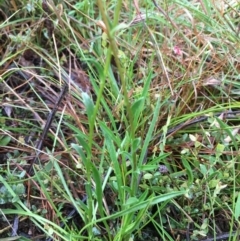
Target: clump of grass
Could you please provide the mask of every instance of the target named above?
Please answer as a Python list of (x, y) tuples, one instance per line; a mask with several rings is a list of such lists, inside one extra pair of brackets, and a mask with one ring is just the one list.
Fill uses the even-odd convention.
[[(1, 47), (0, 97), (2, 101), (0, 139), (1, 153), (0, 180), (0, 201), (2, 205), (1, 230), (0, 235), (4, 238), (23, 238), (30, 241), (34, 236), (41, 240), (178, 240), (197, 240), (211, 237), (215, 240), (222, 236), (237, 239), (239, 224), (239, 193), (238, 126), (239, 32), (237, 22), (239, 4), (233, 1), (218, 5), (215, 1), (174, 1), (159, 5), (154, 0), (143, 3), (107, 2), (97, 1), (96, 3), (67, 1), (56, 4), (49, 2), (35, 3), (15, 1), (2, 4)], [(44, 150), (35, 150), (45, 122), (57, 99), (65, 82), (69, 85), (69, 92), (60, 105), (44, 143)], [(27, 174), (28, 166), (39, 152), (38, 162), (34, 166), (34, 176)]]

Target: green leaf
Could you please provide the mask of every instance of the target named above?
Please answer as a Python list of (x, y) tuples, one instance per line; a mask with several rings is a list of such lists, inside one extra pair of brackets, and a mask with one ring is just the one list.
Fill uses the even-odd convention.
[(124, 206), (129, 207), (133, 205), (134, 204), (138, 203), (140, 201), (135, 197), (129, 197), (126, 202)]
[(140, 146), (141, 142), (141, 138), (135, 138), (133, 141), (132, 147), (132, 151), (133, 153), (137, 151)]
[(147, 173), (145, 174), (144, 174), (143, 178), (146, 180), (152, 179), (153, 175), (151, 173)]
[(240, 194), (239, 192), (235, 206), (235, 210), (234, 214), (236, 221), (238, 221), (240, 214)]
[(11, 137), (9, 136), (1, 136), (0, 141), (0, 146), (7, 146), (11, 140)]
[(79, 144), (72, 143), (71, 146), (79, 155), (81, 158), (81, 159), (86, 167), (87, 164), (87, 159), (85, 154), (81, 146), (77, 145)]
[(84, 92), (82, 94), (83, 102), (85, 106), (87, 114), (89, 120), (91, 120), (92, 116), (94, 112), (94, 104), (92, 100), (88, 94)]
[(218, 143), (216, 147), (216, 155), (219, 157), (222, 155), (225, 148), (226, 147), (222, 144)]
[(102, 198), (103, 198), (102, 191), (102, 182), (99, 172), (94, 164), (92, 163), (93, 178), (95, 182), (96, 188), (95, 187), (96, 191), (96, 195), (98, 203), (98, 206), (101, 217), (104, 217), (103, 207)]
[(20, 184), (14, 185), (13, 189), (17, 195), (21, 195), (25, 194), (25, 186), (23, 184), (19, 183)]
[(155, 127), (158, 120), (161, 104), (160, 99), (159, 97), (157, 100), (156, 106), (155, 108), (153, 117), (151, 121), (150, 126), (148, 129), (148, 131), (146, 137), (144, 141), (143, 147), (141, 153), (141, 155), (139, 159), (139, 163), (142, 164), (144, 160), (145, 156), (146, 152), (147, 154), (147, 149), (150, 142), (151, 141), (153, 132)]
[(185, 156), (182, 156), (182, 160), (183, 164), (186, 169), (186, 172), (188, 176), (188, 185), (191, 185), (192, 184), (194, 179), (193, 175), (193, 171), (189, 163), (184, 157)]
[(133, 114), (134, 118), (134, 126), (137, 128), (138, 125), (137, 125), (139, 117), (143, 110), (145, 100), (146, 99), (142, 97), (138, 99), (133, 103), (132, 107), (131, 105), (131, 110)]
[(148, 75), (146, 80), (144, 84), (144, 87), (142, 93), (142, 97), (144, 97), (146, 99), (149, 94), (149, 92), (151, 81), (153, 77), (153, 75), (152, 70), (151, 70)]
[(20, 199), (18, 196), (14, 196), (16, 197), (12, 198), (11, 202), (13, 203), (17, 203)]
[(121, 31), (119, 30), (125, 29), (129, 27), (130, 26), (124, 23), (121, 23), (119, 24), (113, 28), (111, 30), (110, 35), (113, 36), (117, 31)]
[(121, 144), (121, 138), (120, 140), (119, 135), (115, 135), (113, 131), (107, 127), (107, 126), (104, 122), (100, 122), (99, 120), (99, 124), (104, 136), (109, 138), (116, 143), (119, 148)]
[(53, 167), (53, 163), (51, 159), (44, 167), (44, 168), (48, 174), (52, 169)]
[(81, 147), (85, 152), (86, 150), (87, 155), (88, 154), (90, 153), (90, 149), (88, 144), (87, 141), (81, 136), (80, 135), (76, 136), (76, 137), (78, 141), (79, 146), (81, 146)]

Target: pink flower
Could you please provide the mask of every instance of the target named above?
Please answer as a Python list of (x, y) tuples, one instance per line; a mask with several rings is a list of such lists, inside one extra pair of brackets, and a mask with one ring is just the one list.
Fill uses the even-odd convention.
[(182, 50), (176, 45), (175, 47), (174, 45), (173, 51), (175, 55), (182, 56)]

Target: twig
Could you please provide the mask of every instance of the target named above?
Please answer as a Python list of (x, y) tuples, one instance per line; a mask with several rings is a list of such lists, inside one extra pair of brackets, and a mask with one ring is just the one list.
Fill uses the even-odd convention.
[(60, 104), (68, 89), (68, 85), (69, 84), (65, 83), (60, 94), (58, 99), (54, 107), (50, 113), (49, 114), (46, 122), (41, 136), (38, 142), (36, 147), (37, 151), (35, 158), (30, 162), (29, 167), (27, 171), (28, 174), (31, 175), (32, 175), (33, 164), (37, 162), (39, 155), (43, 147), (43, 143), (50, 128), (51, 124), (53, 120), (59, 105), (61, 105)]
[(233, 233), (226, 233), (215, 236), (217, 237), (212, 237), (202, 240), (199, 241), (216, 241), (224, 239), (228, 239), (236, 234), (236, 232), (231, 232)]
[[(187, 122), (182, 123), (172, 128), (167, 131), (166, 136), (169, 136), (175, 133), (180, 130), (198, 123), (206, 121), (209, 117), (210, 116), (201, 116), (198, 118), (194, 119)], [(212, 116), (214, 117), (218, 117), (222, 115), (223, 115), (225, 119), (230, 119), (234, 118), (231, 116), (237, 116), (235, 115), (240, 114), (240, 110), (236, 110), (238, 111), (230, 111), (217, 113)], [(163, 135), (162, 131), (161, 133), (154, 136), (152, 140), (155, 140), (161, 138)]]

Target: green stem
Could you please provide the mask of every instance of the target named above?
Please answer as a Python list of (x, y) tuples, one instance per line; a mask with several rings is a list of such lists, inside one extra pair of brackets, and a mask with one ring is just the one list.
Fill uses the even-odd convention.
[[(126, 80), (124, 74), (124, 72), (119, 59), (118, 54), (118, 48), (115, 40), (114, 33), (115, 32), (112, 33), (111, 29), (105, 9), (101, 0), (98, 0), (98, 6), (102, 16), (103, 20), (104, 23), (106, 27), (106, 31), (111, 49), (114, 57), (114, 59), (118, 69), (121, 82), (121, 86), (123, 91), (124, 101), (126, 106), (130, 131), (131, 145), (133, 148), (133, 143), (135, 135), (135, 129), (133, 123), (133, 117), (131, 109), (131, 106), (128, 97), (128, 92), (126, 86)], [(134, 151), (132, 154), (132, 170), (133, 176), (132, 174), (131, 189), (131, 196), (135, 196), (136, 195), (137, 185), (137, 172), (136, 174), (137, 166), (137, 161), (136, 154)], [(117, 1), (117, 4), (115, 9), (114, 18), (112, 29), (114, 29), (118, 23), (120, 10), (122, 5), (122, 1)]]

